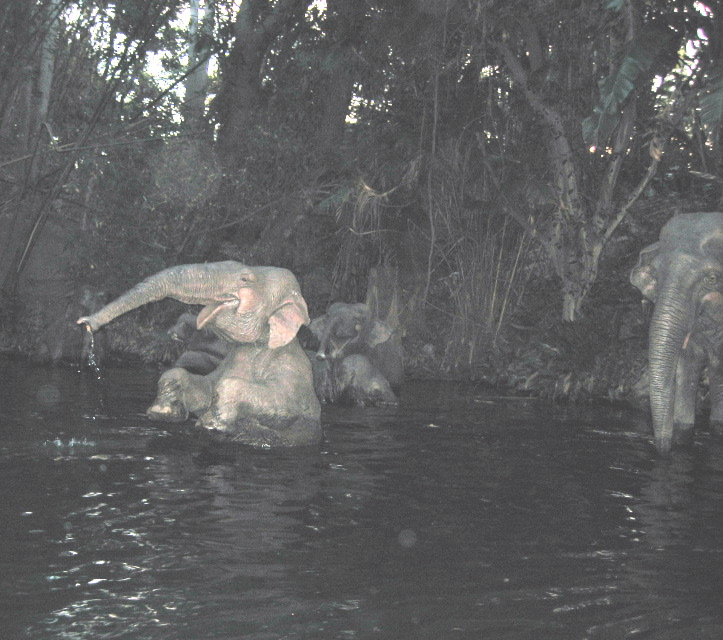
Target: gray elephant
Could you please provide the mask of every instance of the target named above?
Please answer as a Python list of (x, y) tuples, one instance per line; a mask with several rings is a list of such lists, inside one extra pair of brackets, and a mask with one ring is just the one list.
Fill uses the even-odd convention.
[(197, 315), (186, 311), (178, 317), (176, 322), (166, 333), (173, 339), (184, 344), (184, 350), (174, 362), (172, 367), (180, 367), (191, 373), (202, 375), (207, 375), (217, 368), (229, 352), (231, 348), (231, 343), (213, 333), (211, 329), (205, 328), (201, 330), (197, 329)]
[(205, 305), (197, 317), (197, 329), (210, 328), (218, 335), (232, 344), (228, 354), (214, 371), (205, 376), (193, 374), (180, 367), (171, 368), (160, 376), (157, 396), (146, 414), (152, 419), (174, 422), (184, 421), (191, 413), (198, 417), (196, 425), (218, 439), (262, 447), (311, 445), (321, 440), (320, 406), (314, 390), (311, 364), (296, 338), (299, 326), (309, 323), (308, 311), (297, 281), (289, 270), (273, 267), (250, 267), (234, 261), (216, 263), (181, 265), (164, 270), (148, 278), (96, 313), (76, 320), (95, 331), (118, 316), (149, 302), (170, 297), (185, 303)]
[(631, 273), (631, 281), (655, 306), (650, 324), (648, 361), (651, 407), (655, 444), (659, 453), (665, 457), (674, 445), (691, 441), (695, 415), (698, 382), (703, 368), (707, 363), (710, 387), (711, 425), (720, 432), (723, 422), (723, 212), (676, 215), (662, 228), (659, 241), (642, 250), (638, 263)]
[(375, 405), (393, 405), (399, 402), (394, 390), (399, 390), (403, 377), (403, 368), (401, 343), (385, 323), (375, 318), (369, 306), (363, 303), (337, 303), (332, 304), (325, 315), (314, 319), (309, 327), (319, 342), (318, 351), (311, 356), (314, 361), (314, 378), (317, 394), (323, 403), (348, 403), (362, 406)]
[(105, 355), (105, 342), (103, 336), (94, 336), (78, 328), (74, 321), (79, 314), (91, 314), (101, 309), (109, 300), (106, 292), (90, 285), (83, 285), (70, 292), (61, 299), (59, 307), (52, 306), (56, 316), (49, 321), (42, 334), (35, 358), (41, 362), (50, 362), (54, 365), (65, 363), (85, 365), (99, 365)]

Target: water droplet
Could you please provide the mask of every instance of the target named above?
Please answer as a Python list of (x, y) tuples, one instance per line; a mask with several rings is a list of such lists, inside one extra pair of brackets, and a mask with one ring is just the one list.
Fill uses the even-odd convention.
[(413, 530), (409, 529), (403, 529), (398, 535), (398, 542), (402, 547), (409, 548), (415, 545), (417, 541), (417, 535)]

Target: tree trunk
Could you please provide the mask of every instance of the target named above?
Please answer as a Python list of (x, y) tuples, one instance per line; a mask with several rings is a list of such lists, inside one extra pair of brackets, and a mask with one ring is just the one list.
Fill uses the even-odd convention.
[(355, 67), (355, 46), (363, 44), (363, 23), (366, 9), (365, 4), (356, 0), (327, 0), (327, 11), (330, 15), (328, 22), (329, 33), (333, 38), (335, 43), (328, 55), (330, 69), (321, 125), (318, 137), (321, 157), (334, 152), (342, 141), (356, 78)]
[(234, 27), (235, 39), (233, 47), (222, 64), (222, 85), (218, 98), (218, 113), (220, 128), (218, 139), (223, 162), (230, 169), (237, 168), (244, 157), (243, 144), (246, 132), (253, 124), (258, 108), (262, 105), (261, 72), (265, 56), (272, 43), (291, 22), (301, 16), (312, 0), (278, 0), (263, 19), (255, 21), (252, 12), (255, 5), (247, 1), (241, 4)]
[(203, 131), (205, 107), (209, 84), (208, 65), (215, 13), (213, 0), (206, 0), (203, 18), (199, 21), (199, 0), (191, 0), (190, 4), (188, 66), (189, 73), (185, 82), (185, 99), (182, 110), (185, 128), (193, 134), (199, 134)]
[(0, 230), (0, 284), (5, 293), (12, 294), (18, 285), (20, 272), (38, 216), (44, 205), (44, 199), (35, 192), (35, 184), (38, 178), (40, 157), (37, 152), (47, 145), (41, 144), (47, 137), (52, 144), (52, 127), (49, 121), (49, 107), (56, 51), (59, 14), (62, 7), (62, 0), (51, 0), (43, 13), (34, 17), (40, 22), (38, 50), (33, 58), (19, 59), (18, 64), (26, 68), (25, 77), (16, 88), (12, 113), (12, 121), (15, 126), (16, 153), (28, 159), (17, 165), (18, 172), (15, 177), (17, 186), (13, 200), (13, 219)]

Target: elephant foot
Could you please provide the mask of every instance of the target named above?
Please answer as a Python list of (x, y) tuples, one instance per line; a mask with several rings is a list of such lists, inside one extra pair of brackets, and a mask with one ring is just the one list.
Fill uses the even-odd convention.
[(389, 390), (348, 388), (344, 395), (344, 399), (349, 404), (361, 407), (389, 407), (398, 406), (399, 402), (398, 398)]
[(188, 419), (189, 413), (180, 401), (177, 400), (157, 398), (153, 405), (147, 409), (146, 414), (149, 419), (168, 422), (182, 422)]
[(275, 430), (265, 426), (252, 419), (245, 420), (243, 426), (236, 425), (232, 426), (210, 414), (200, 417), (195, 426), (210, 439), (217, 442), (230, 443), (264, 449), (273, 447), (286, 446), (293, 443), (286, 442)]
[(677, 446), (690, 446), (693, 442), (693, 424), (678, 424), (675, 425), (673, 441), (673, 444)]
[(225, 435), (231, 431), (231, 421), (224, 419), (217, 411), (209, 410), (200, 415), (195, 424), (196, 427), (207, 432), (212, 432), (221, 435)]
[(150, 419), (168, 422), (182, 422), (188, 419), (190, 411), (197, 413), (202, 406), (207, 392), (206, 388), (201, 383), (206, 379), (202, 376), (194, 376), (181, 368), (175, 367), (164, 372), (159, 379), (156, 398), (153, 403), (147, 410), (146, 414)]

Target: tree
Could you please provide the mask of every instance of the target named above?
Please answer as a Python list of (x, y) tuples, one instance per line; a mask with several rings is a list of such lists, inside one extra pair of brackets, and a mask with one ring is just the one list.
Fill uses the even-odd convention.
[(201, 135), (204, 129), (208, 130), (205, 119), (205, 105), (208, 94), (209, 80), (208, 71), (213, 41), (213, 31), (215, 19), (215, 8), (213, 0), (206, 0), (201, 18), (199, 19), (200, 11), (199, 0), (191, 0), (188, 33), (188, 56), (187, 75), (185, 81), (185, 97), (182, 109), (185, 128), (193, 135)]
[[(140, 84), (135, 79), (144, 77), (145, 54), (160, 42), (163, 29), (173, 18), (179, 2), (163, 0), (130, 0), (121, 6), (108, 6), (103, 2), (72, 2), (68, 0), (48, 0), (44, 2), (6, 3), (0, 11), (0, 29), (10, 32), (17, 27), (22, 37), (9, 37), (5, 46), (15, 65), (3, 66), (2, 119), (0, 130), (6, 141), (1, 158), (6, 180), (3, 196), (3, 215), (7, 222), (0, 229), (0, 280), (4, 294), (13, 295), (26, 265), (50, 218), (65, 226), (73, 226), (77, 222), (63, 210), (74, 172), (81, 166), (92, 135), (103, 122), (103, 116), (116, 108), (116, 116), (121, 112), (133, 82), (140, 102), (143, 98)], [(65, 90), (81, 78), (84, 83), (81, 92)], [(109, 57), (104, 60), (97, 53), (102, 49)], [(96, 48), (93, 38), (101, 39)], [(15, 66), (26, 72), (17, 74)], [(53, 247), (52, 239), (44, 245)], [(103, 41), (103, 33), (111, 39)]]
[[(709, 63), (704, 54), (711, 42), (696, 35), (696, 30), (708, 17), (691, 4), (681, 13), (663, 1), (645, 12), (631, 0), (609, 1), (605, 27), (596, 38), (591, 38), (602, 8), (592, 1), (579, 2), (573, 15), (568, 6), (562, 13), (542, 14), (531, 6), (501, 28), (496, 45), (510, 77), (512, 93), (520, 93), (537, 118), (538, 136), (547, 151), (551, 198), (546, 213), (529, 216), (511, 210), (511, 214), (535, 235), (544, 247), (562, 284), (562, 320), (572, 321), (578, 318), (584, 301), (596, 278), (603, 249), (634, 203), (655, 175), (668, 141), (693, 106)], [(633, 181), (620, 181), (621, 173), (642, 146), (648, 146), (648, 167)], [(668, 78), (667, 92), (654, 106), (654, 77)], [(696, 43), (698, 66), (684, 59), (686, 43)], [(599, 81), (599, 98), (590, 89), (592, 79)], [(595, 113), (583, 121), (584, 111), (591, 111)], [(645, 112), (640, 103), (647, 103), (649, 111)]]
[(245, 0), (239, 7), (233, 26), (234, 41), (221, 62), (221, 86), (217, 100), (217, 115), (219, 123), (218, 146), (226, 166), (235, 170), (243, 160), (243, 143), (248, 131), (252, 128), (257, 111), (263, 105), (262, 70), (268, 49), (279, 35), (304, 14), (312, 0), (278, 0), (274, 4), (268, 0)]

